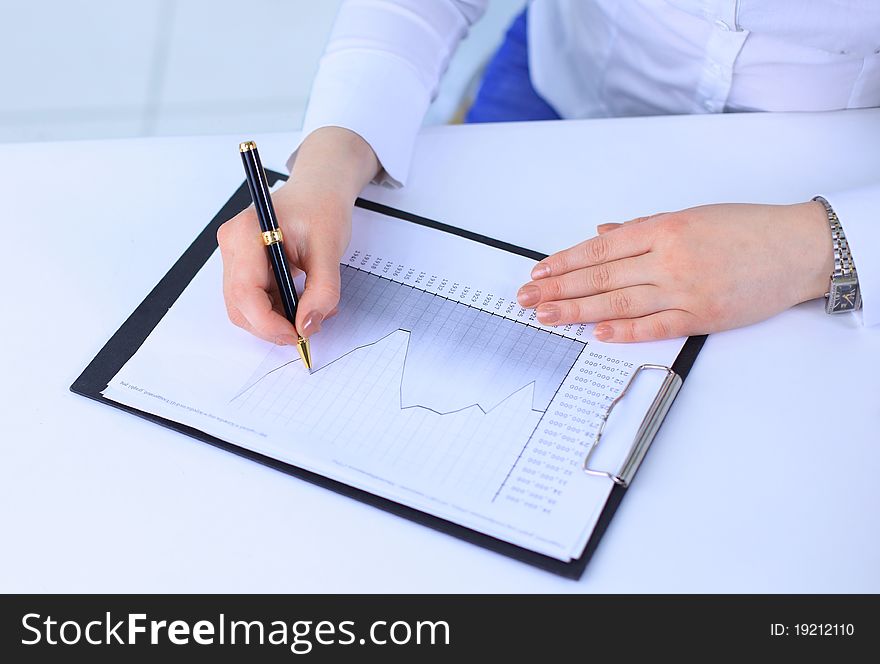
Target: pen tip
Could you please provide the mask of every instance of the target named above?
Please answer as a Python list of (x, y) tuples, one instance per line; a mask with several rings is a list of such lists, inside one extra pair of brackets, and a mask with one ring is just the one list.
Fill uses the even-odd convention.
[(310, 373), (312, 368), (312, 361), (310, 349), (310, 344), (308, 338), (299, 337), (297, 344), (297, 349), (305, 367)]

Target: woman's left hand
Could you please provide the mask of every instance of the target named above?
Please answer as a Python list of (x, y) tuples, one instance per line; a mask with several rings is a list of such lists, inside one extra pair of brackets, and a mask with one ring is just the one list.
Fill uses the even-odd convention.
[(599, 340), (617, 342), (644, 341), (715, 332), (758, 322), (801, 302), (825, 295), (833, 267), (833, 253), (826, 211), (819, 201), (790, 205), (718, 204), (644, 217), (621, 224), (602, 224), (597, 236), (541, 260), (532, 271), (532, 281), (520, 288), (517, 298), (521, 306), (537, 308), (537, 319), (543, 324), (598, 323), (593, 332)]

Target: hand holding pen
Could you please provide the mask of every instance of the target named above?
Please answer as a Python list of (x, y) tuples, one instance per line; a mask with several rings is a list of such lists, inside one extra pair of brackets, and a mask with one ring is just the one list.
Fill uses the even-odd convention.
[(267, 341), (279, 344), (297, 345), (299, 336), (310, 338), (319, 332), (323, 321), (334, 314), (338, 303), (340, 282), (339, 262), (350, 241), (352, 205), (364, 185), (375, 175), (378, 163), (369, 146), (352, 132), (336, 127), (328, 127), (316, 131), (300, 145), (290, 179), (274, 191), (271, 198), (277, 221), (282, 232), (284, 254), (294, 276), (299, 270), (306, 274), (305, 288), (299, 295), (294, 324), (288, 320), (268, 257), (255, 207), (249, 207), (222, 225), (217, 236), (223, 259), (223, 291), (229, 318), (234, 324)]

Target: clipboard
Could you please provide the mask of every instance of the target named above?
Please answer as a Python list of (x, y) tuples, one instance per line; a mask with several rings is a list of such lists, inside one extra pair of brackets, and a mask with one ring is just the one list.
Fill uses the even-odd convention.
[[(685, 343), (672, 366), (644, 365), (637, 367), (627, 383), (606, 411), (598, 432), (584, 459), (583, 469), (586, 473), (610, 478), (614, 484), (597, 523), (580, 557), (567, 562), (504, 541), (439, 517), (220, 439), (192, 427), (108, 399), (101, 395), (112, 379), (136, 352), (217, 248), (216, 234), (219, 226), (252, 203), (244, 181), (221, 209), (135, 310), (113, 335), (70, 387), (72, 392), (128, 412), (196, 439), (383, 510), (572, 580), (580, 578), (603, 535), (706, 339), (706, 335), (690, 337)], [(594, 468), (590, 457), (600, 443), (605, 422), (613, 415), (613, 410), (639, 375), (647, 371), (664, 371), (666, 376), (643, 420), (628, 452), (617, 469)], [(546, 258), (544, 254), (378, 203), (358, 198), (355, 205), (374, 212), (455, 235), (536, 260)], [(287, 179), (282, 173), (266, 170), (270, 186)]]

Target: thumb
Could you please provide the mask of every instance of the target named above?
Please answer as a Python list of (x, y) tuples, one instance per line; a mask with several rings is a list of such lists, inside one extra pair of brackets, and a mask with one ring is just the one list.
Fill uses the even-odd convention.
[(320, 331), (324, 319), (334, 313), (340, 297), (340, 275), (339, 256), (329, 247), (312, 247), (307, 259), (302, 263), (306, 277), (304, 290), (299, 300), (296, 319), (296, 328), (301, 335), (307, 338)]

